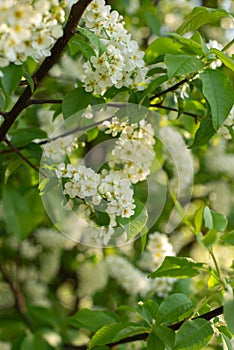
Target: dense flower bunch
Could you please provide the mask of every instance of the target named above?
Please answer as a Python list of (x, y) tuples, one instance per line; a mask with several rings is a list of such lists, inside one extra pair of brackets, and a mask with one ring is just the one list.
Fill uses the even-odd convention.
[(153, 271), (157, 269), (161, 264), (166, 256), (172, 256), (176, 255), (171, 244), (169, 241), (168, 237), (164, 234), (156, 232), (151, 234), (150, 233), (148, 243), (146, 249), (143, 254), (141, 260), (139, 261), (139, 265), (142, 269), (150, 271)]
[[(97, 231), (90, 219), (96, 211), (106, 212), (110, 219), (108, 233), (103, 226), (104, 232), (99, 227), (99, 232), (103, 238), (103, 244), (106, 245), (114, 231), (112, 228), (117, 226), (116, 217), (129, 218), (134, 214), (134, 210), (136, 206), (134, 202), (134, 192), (132, 188), (132, 184), (145, 180), (150, 173), (150, 169), (155, 153), (153, 149), (155, 141), (153, 127), (143, 119), (138, 123), (131, 124), (127, 121), (121, 122), (117, 117), (113, 117), (110, 121), (105, 121), (100, 125), (100, 129), (104, 130), (106, 134), (111, 134), (113, 137), (118, 136), (116, 140), (111, 159), (108, 163), (108, 169), (103, 169), (98, 173), (89, 167), (85, 166), (79, 159), (76, 165), (61, 163), (56, 165), (55, 173), (57, 178), (63, 180), (63, 194), (69, 196), (70, 199), (78, 198), (82, 200), (83, 204), (79, 206), (79, 213), (82, 218), (89, 222), (88, 230), (96, 235)], [(50, 147), (45, 152), (45, 156), (50, 158), (56, 162), (62, 156), (61, 152), (65, 152), (63, 148), (57, 146), (59, 139), (46, 145)], [(69, 148), (69, 144), (65, 142), (65, 146)], [(86, 225), (83, 229), (87, 230)]]
[[(105, 259), (107, 266), (109, 275), (117, 281), (130, 295), (134, 295), (138, 294), (144, 296), (149, 293), (154, 292), (160, 297), (165, 297), (172, 290), (175, 279), (171, 278), (163, 278), (152, 280), (148, 279), (146, 274), (136, 267), (125, 257), (117, 255), (108, 255)], [(151, 272), (159, 267), (166, 256), (174, 256), (175, 254), (173, 248), (166, 235), (161, 233), (156, 232), (149, 235), (149, 240), (145, 251), (138, 265), (145, 270)]]
[(39, 60), (44, 57), (50, 56), (50, 50), (55, 42), (62, 34), (62, 24), (65, 20), (65, 13), (63, 9), (63, 3), (57, 0), (37, 0), (33, 1), (29, 0), (22, 0), (18, 1), (14, 0), (0, 0), (0, 67), (6, 66), (11, 62), (17, 64), (22, 64), (29, 56), (36, 60)]
[(122, 163), (121, 176), (127, 178), (134, 184), (140, 181), (144, 181), (150, 173), (150, 168), (155, 155), (153, 148), (155, 142), (154, 135), (154, 131), (151, 124), (147, 123), (145, 119), (142, 120), (138, 123), (130, 124), (126, 122), (120, 122), (118, 118), (114, 117), (111, 121), (104, 122), (102, 128), (106, 128), (105, 133), (112, 133), (112, 137), (120, 133), (118, 140), (116, 141), (116, 145), (112, 152), (113, 157), (114, 157), (110, 163), (111, 169), (116, 169)]
[[(172, 278), (158, 278), (154, 280), (147, 278), (147, 274), (157, 269), (161, 264), (166, 256), (174, 256), (175, 254), (173, 247), (169, 241), (168, 237), (162, 233), (156, 232), (149, 235), (149, 239), (144, 253), (139, 261), (134, 264), (131, 260), (131, 256), (121, 247), (113, 254), (109, 254), (105, 256), (100, 256), (100, 251), (98, 252), (99, 256), (91, 262), (89, 261), (81, 265), (78, 274), (79, 275), (80, 287), (81, 292), (79, 292), (81, 297), (89, 296), (91, 297), (98, 291), (104, 289), (108, 282), (108, 278), (115, 279), (118, 285), (122, 287), (129, 296), (136, 296), (138, 295), (143, 297), (150, 294), (155, 293), (160, 297), (165, 297), (171, 292), (176, 279)], [(133, 247), (130, 243), (129, 248), (131, 252), (135, 249)], [(100, 274), (100, 279), (95, 277)], [(123, 247), (127, 248), (128, 246)]]
[(143, 58), (144, 53), (139, 50), (137, 42), (131, 39), (131, 36), (124, 27), (124, 23), (121, 17), (117, 11), (111, 11), (111, 7), (105, 4), (105, 0), (94, 0), (87, 8), (84, 15), (84, 25), (97, 35), (100, 41), (105, 45), (106, 49), (98, 58), (98, 52), (96, 52), (96, 56), (92, 56), (90, 60), (83, 65), (84, 71), (84, 75), (82, 79), (85, 85), (86, 91), (94, 91), (98, 93), (104, 92), (106, 88), (114, 85), (115, 87), (120, 88), (124, 86), (128, 87), (137, 88), (138, 85), (146, 82), (147, 69), (145, 66)]
[(45, 150), (44, 156), (56, 162), (60, 161), (65, 157), (66, 153), (67, 155), (71, 154), (74, 149), (75, 147), (76, 149), (76, 140), (73, 136), (69, 135), (65, 137), (59, 137), (55, 140), (51, 142), (50, 142), (46, 145)]

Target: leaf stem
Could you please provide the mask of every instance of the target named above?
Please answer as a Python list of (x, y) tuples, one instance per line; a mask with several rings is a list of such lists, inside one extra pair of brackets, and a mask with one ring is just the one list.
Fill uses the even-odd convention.
[[(179, 112), (179, 110), (178, 109), (166, 106), (163, 105), (159, 103), (155, 103), (157, 104), (150, 104), (150, 107), (156, 107), (160, 109), (163, 109), (171, 111)], [(196, 119), (194, 120), (197, 122), (198, 119), (202, 118), (202, 116), (198, 115), (197, 114), (185, 111), (184, 110), (182, 114), (190, 116)]]
[(22, 159), (33, 169), (40, 174), (45, 178), (47, 178), (47, 176), (41, 171), (32, 163), (31, 162), (31, 161), (20, 152), (18, 148), (16, 148), (5, 136), (4, 140), (9, 147), (10, 147), (13, 152), (14, 152)]

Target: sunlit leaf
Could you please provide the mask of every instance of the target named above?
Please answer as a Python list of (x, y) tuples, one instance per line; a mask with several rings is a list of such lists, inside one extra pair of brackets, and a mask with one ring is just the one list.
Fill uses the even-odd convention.
[(185, 257), (180, 257), (166, 256), (161, 266), (155, 271), (148, 276), (152, 278), (161, 277), (169, 277), (186, 278), (196, 276), (196, 275), (200, 274), (201, 270), (204, 266), (204, 264), (195, 262), (193, 259)]
[(206, 71), (200, 74), (200, 78), (202, 82), (202, 87), (203, 93), (206, 99), (209, 104), (211, 109), (212, 121), (214, 129), (217, 131), (227, 118), (232, 107), (234, 102), (234, 94), (232, 86), (228, 78), (225, 74), (220, 71), (211, 69), (207, 69)]
[(225, 10), (219, 9), (215, 9), (203, 7), (195, 7), (191, 13), (177, 30), (178, 34), (182, 35), (188, 32), (196, 30), (204, 25), (209, 23), (216, 22), (222, 18), (227, 16), (228, 14)]

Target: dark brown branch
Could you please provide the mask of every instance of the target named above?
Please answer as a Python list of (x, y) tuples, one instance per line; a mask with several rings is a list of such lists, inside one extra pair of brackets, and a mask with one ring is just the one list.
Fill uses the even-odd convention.
[(0, 266), (0, 271), (3, 277), (5, 282), (8, 283), (9, 286), (14, 296), (15, 300), (15, 306), (18, 313), (25, 324), (30, 330), (34, 330), (32, 328), (32, 326), (27, 316), (26, 312), (27, 312), (25, 303), (25, 299), (19, 284), (12, 280), (6, 269), (1, 265)]
[(154, 99), (162, 96), (170, 92), (174, 91), (179, 87), (184, 84), (188, 82), (189, 80), (190, 79), (186, 78), (184, 79), (172, 86), (167, 89), (160, 92), (149, 98), (150, 101), (154, 100)]
[[(179, 110), (175, 108), (165, 106), (159, 103), (160, 104), (150, 104), (150, 107), (156, 107), (160, 109), (163, 109), (171, 111), (179, 112)], [(190, 112), (184, 111), (183, 110), (182, 114), (190, 116), (194, 118), (195, 118), (196, 121), (201, 118), (203, 117), (201, 116)]]
[(47, 176), (37, 168), (34, 164), (29, 161), (29, 159), (24, 156), (19, 150), (20, 149), (16, 148), (5, 136), (4, 140), (11, 150), (14, 152), (22, 159), (33, 169), (37, 172), (41, 174), (42, 176), (46, 178)]
[[(115, 346), (120, 344), (127, 343), (140, 340), (145, 341), (150, 333), (144, 333), (137, 335), (128, 337), (119, 341), (120, 342), (106, 344), (108, 345), (107, 346), (111, 348)], [(220, 315), (223, 314), (223, 305), (219, 307), (206, 313), (193, 318), (191, 319), (193, 320), (200, 319), (204, 319), (208, 321), (215, 317)], [(66, 344), (65, 344), (63, 348), (67, 350), (87, 350), (88, 346), (77, 346)], [(184, 320), (177, 323), (167, 326), (170, 328), (175, 331), (179, 329), (180, 327), (186, 320)]]
[[(34, 83), (34, 91), (37, 89), (38, 85), (44, 78), (52, 67), (58, 60), (69, 41), (73, 36), (76, 32), (77, 26), (80, 19), (87, 6), (93, 1), (91, 0), (80, 0), (72, 6), (68, 20), (66, 24), (63, 32), (63, 36), (58, 39), (51, 50), (51, 55), (44, 60), (41, 65), (36, 72), (33, 77)], [(30, 103), (30, 99), (33, 93), (30, 86), (27, 86), (13, 107), (12, 110), (6, 113), (6, 118), (4, 122), (0, 128), (0, 141), (2, 141), (10, 128), (19, 115)]]
[(54, 141), (60, 138), (62, 138), (73, 134), (80, 131), (85, 131), (100, 125), (101, 124), (105, 121), (109, 121), (115, 116), (112, 116), (108, 118), (101, 121), (96, 122), (90, 125), (82, 126), (84, 127), (79, 127), (79, 126), (71, 130), (69, 130), (50, 139), (42, 141), (37, 144), (41, 145), (46, 144)]
[(8, 113), (6, 112), (0, 111), (0, 115), (2, 115), (5, 119), (7, 117)]
[(62, 104), (63, 100), (59, 99), (30, 99), (29, 103), (30, 105), (41, 104)]

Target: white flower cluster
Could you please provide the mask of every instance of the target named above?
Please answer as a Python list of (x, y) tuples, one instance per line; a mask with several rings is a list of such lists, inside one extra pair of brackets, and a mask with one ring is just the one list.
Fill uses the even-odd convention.
[(0, 67), (6, 66), (11, 62), (18, 64), (22, 64), (29, 56), (36, 60), (37, 60), (50, 55), (50, 50), (57, 39), (63, 34), (62, 25), (65, 19), (65, 13), (61, 2), (57, 0), (19, 0), (0, 0)]
[(225, 141), (221, 139), (218, 144), (212, 146), (207, 152), (205, 158), (206, 166), (209, 171), (213, 173), (220, 174), (224, 173), (232, 179), (233, 179), (234, 173), (234, 155), (231, 153), (227, 153), (226, 150), (226, 145)]
[(40, 228), (35, 231), (34, 235), (37, 242), (37, 243), (41, 244), (44, 248), (55, 250), (60, 249), (68, 249), (68, 250), (73, 248), (75, 244), (74, 242), (68, 239), (60, 232), (52, 228)]
[(231, 135), (229, 130), (228, 127), (232, 129), (234, 133), (234, 107), (233, 107), (230, 112), (228, 117), (225, 121), (224, 123), (218, 131), (218, 134), (222, 136), (223, 136), (223, 138), (227, 140), (231, 140)]
[[(149, 293), (155, 293), (160, 297), (166, 297), (171, 291), (176, 280), (173, 278), (158, 278), (151, 280), (147, 278), (146, 274), (133, 265), (124, 257), (116, 255), (108, 255), (105, 259), (109, 274), (113, 278), (125, 289), (125, 291), (131, 295), (138, 295), (144, 296)], [(153, 271), (159, 267), (166, 256), (174, 256), (175, 252), (166, 235), (161, 233), (156, 232), (149, 235), (149, 240), (146, 249), (139, 263), (139, 267), (150, 272)]]
[(102, 128), (107, 128), (105, 133), (110, 133), (114, 136), (121, 132), (112, 153), (114, 157), (110, 164), (113, 169), (117, 168), (122, 163), (121, 176), (128, 179), (134, 184), (140, 181), (144, 181), (150, 173), (150, 168), (155, 155), (153, 147), (155, 142), (154, 135), (154, 131), (151, 124), (147, 123), (145, 119), (140, 121), (139, 123), (129, 124), (126, 122), (120, 122), (118, 118), (114, 117), (111, 121), (107, 121), (103, 123)]
[(86, 261), (81, 264), (78, 271), (79, 279), (79, 287), (77, 291), (79, 298), (81, 298), (89, 296), (93, 296), (97, 291), (102, 290), (106, 286), (108, 279), (107, 269), (106, 265), (104, 261), (102, 261), (97, 264), (95, 264), (89, 261)]
[(125, 258), (118, 255), (108, 255), (105, 259), (109, 275), (116, 280), (119, 285), (130, 295), (135, 295), (139, 294), (143, 296), (146, 295), (149, 290), (149, 280), (145, 274), (141, 271), (135, 267)]
[[(58, 164), (55, 174), (60, 179), (64, 177), (65, 181), (63, 194), (67, 195), (71, 198), (78, 198), (84, 200), (85, 207), (80, 206), (84, 218), (89, 219), (89, 216), (97, 210), (108, 213), (110, 220), (109, 228), (116, 227), (116, 217), (120, 216), (124, 218), (130, 218), (134, 213), (135, 206), (133, 197), (134, 192), (131, 186), (137, 182), (145, 180), (149, 174), (151, 165), (155, 155), (153, 148), (155, 142), (154, 137), (154, 132), (152, 126), (144, 120), (134, 124), (130, 124), (127, 122), (121, 122), (117, 117), (113, 117), (111, 121), (106, 121), (101, 125), (101, 129), (104, 129), (106, 134), (112, 134), (112, 136), (119, 136), (115, 142), (115, 146), (112, 152), (112, 159), (108, 162), (109, 170), (103, 169), (100, 174), (92, 169), (78, 163), (75, 165), (62, 163)], [(107, 231), (103, 226), (102, 236), (109, 239), (113, 232)], [(97, 230), (92, 226), (92, 232)]]
[(47, 143), (44, 149), (44, 157), (46, 157), (56, 162), (61, 161), (65, 158), (66, 154), (70, 154), (77, 146), (76, 139), (75, 141), (74, 136), (70, 135), (65, 137), (60, 137), (53, 141)]
[[(82, 287), (82, 294), (84, 290), (84, 285), (89, 291), (89, 295), (93, 295), (96, 291), (98, 289), (104, 288), (107, 283), (107, 274), (112, 278), (114, 278), (121, 287), (130, 295), (138, 295), (145, 296), (150, 293), (155, 293), (160, 297), (166, 297), (171, 291), (176, 280), (173, 278), (157, 278), (151, 281), (147, 276), (147, 272), (144, 272), (130, 262), (126, 257), (115, 254), (110, 254), (105, 257), (97, 264), (88, 263), (88, 275), (85, 274), (86, 269), (85, 267), (79, 275)], [(175, 252), (166, 235), (158, 232), (149, 235), (149, 239), (146, 250), (143, 254), (141, 259), (138, 264), (140, 268), (146, 271), (151, 272), (157, 269), (161, 264), (165, 256), (174, 256)], [(96, 276), (102, 276), (102, 283), (99, 283), (99, 277)], [(95, 271), (98, 272), (95, 277)], [(96, 282), (98, 287), (95, 288)]]
[(141, 259), (139, 262), (139, 266), (145, 270), (149, 271), (153, 271), (157, 269), (162, 263), (165, 257), (168, 256), (175, 256), (175, 253), (171, 244), (168, 239), (167, 235), (157, 232), (150, 234), (149, 237), (148, 243), (146, 249), (143, 254)]
[[(131, 182), (127, 179), (121, 178), (118, 172), (111, 172), (107, 173), (104, 171), (100, 174), (97, 173), (92, 169), (82, 165), (75, 167), (70, 164), (66, 165), (62, 162), (55, 171), (58, 178), (66, 178), (70, 180), (65, 183), (63, 193), (71, 198), (77, 197), (86, 201), (89, 206), (90, 210), (93, 210), (95, 206), (98, 206), (105, 203), (106, 205), (105, 211), (114, 217), (116, 216), (129, 217), (134, 213), (133, 209), (135, 208), (133, 197), (133, 191), (131, 188)], [(91, 214), (91, 211), (90, 212), (86, 214)]]
[[(149, 238), (146, 249), (143, 254), (141, 259), (139, 262), (139, 266), (144, 270), (152, 272), (157, 269), (161, 265), (163, 261), (166, 256), (175, 256), (175, 251), (174, 253), (173, 247), (169, 241), (167, 235), (157, 232), (156, 232), (149, 235)], [(152, 293), (154, 290), (159, 297), (166, 297), (171, 291), (176, 280), (177, 279), (164, 277), (162, 278), (157, 278), (150, 281), (150, 288), (149, 288)]]
[(83, 64), (84, 74), (82, 78), (86, 91), (94, 91), (97, 93), (103, 93), (105, 89), (114, 85), (115, 87), (120, 88), (124, 86), (133, 88), (137, 88), (141, 83), (143, 87), (146, 82), (146, 75), (148, 70), (146, 67), (143, 59), (144, 53), (139, 50), (137, 42), (131, 39), (131, 36), (124, 27), (124, 23), (121, 17), (117, 11), (111, 11), (111, 7), (105, 4), (105, 0), (94, 0), (87, 8), (84, 14), (84, 18), (85, 26), (97, 35), (100, 40), (105, 46), (106, 50), (98, 58), (98, 52), (96, 52), (96, 56), (92, 56), (88, 62)]

